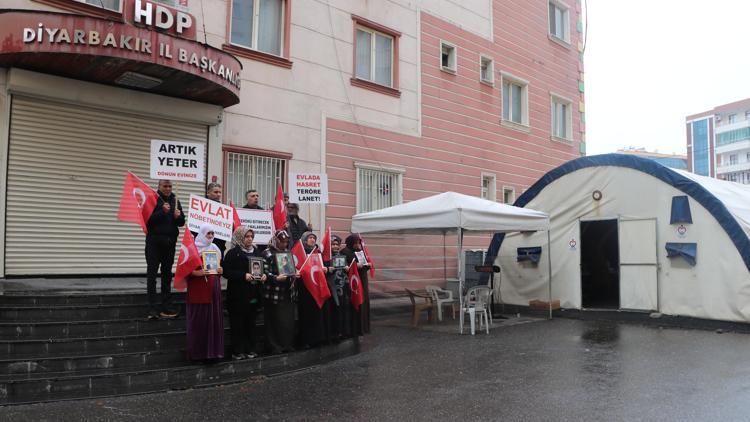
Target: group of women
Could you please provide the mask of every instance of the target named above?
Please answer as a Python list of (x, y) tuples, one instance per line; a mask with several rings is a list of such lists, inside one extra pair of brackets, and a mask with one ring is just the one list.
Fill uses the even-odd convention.
[[(251, 228), (243, 226), (236, 229), (217, 274), (209, 273), (198, 266), (187, 280), (187, 353), (189, 360), (212, 361), (224, 358), (224, 322), (220, 277), (224, 277), (228, 280), (226, 299), (230, 325), (232, 359), (238, 360), (256, 357), (260, 353), (287, 353), (299, 348), (307, 348), (336, 342), (344, 338), (362, 335), (370, 332), (368, 265), (358, 262), (355, 252), (362, 250), (362, 239), (357, 233), (349, 234), (342, 249), (340, 236), (332, 236), (331, 244), (332, 260), (324, 262), (326, 277), (331, 296), (320, 308), (297, 274), (291, 275), (279, 274), (276, 260), (280, 253), (290, 251), (290, 235), (284, 230), (276, 231), (267, 247), (262, 251), (254, 243), (254, 233)], [(364, 293), (364, 303), (356, 310), (352, 305), (348, 277), (348, 269), (352, 262), (356, 262)], [(194, 240), (198, 251), (219, 250), (213, 242), (213, 226), (205, 223)], [(316, 247), (317, 237), (311, 232), (306, 232), (300, 239), (307, 254), (312, 253)], [(257, 316), (262, 308), (263, 314), (265, 348), (260, 348), (255, 329)], [(250, 269), (250, 260), (254, 257), (264, 261), (262, 276), (253, 276)], [(341, 257), (347, 266), (334, 266), (333, 262), (342, 262)]]

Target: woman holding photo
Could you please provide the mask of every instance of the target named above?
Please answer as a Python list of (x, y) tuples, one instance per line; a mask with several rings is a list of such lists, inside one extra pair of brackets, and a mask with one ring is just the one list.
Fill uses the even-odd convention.
[(332, 296), (329, 300), (330, 313), (331, 335), (332, 339), (337, 339), (351, 337), (352, 314), (351, 298), (348, 280), (347, 270), (344, 264), (346, 260), (345, 256), (340, 253), (342, 239), (336, 235), (332, 235), (331, 240), (331, 249), (332, 261), (323, 263), (328, 267), (327, 279), (330, 291)]
[[(328, 303), (330, 299), (324, 303), (323, 308), (319, 308), (316, 301), (303, 282), (297, 284), (298, 292), (298, 296), (300, 335), (300, 342), (304, 348), (314, 347), (322, 344), (330, 340), (330, 329), (327, 314), (330, 312)], [(301, 239), (305, 253), (309, 256), (315, 249), (318, 254), (320, 249), (316, 249), (316, 244), (317, 238), (315, 234), (309, 231), (303, 233)], [(323, 268), (322, 271), (327, 271), (327, 268)]]
[(295, 332), (295, 322), (294, 318), (296, 294), (294, 288), (297, 274), (289, 275), (279, 273), (277, 260), (280, 253), (288, 252), (290, 236), (285, 230), (277, 230), (272, 238), (268, 248), (262, 253), (267, 265), (267, 279), (263, 286), (264, 325), (269, 350), (273, 354), (292, 352)]
[(362, 262), (356, 255), (364, 256), (362, 245), (362, 237), (357, 233), (351, 233), (345, 240), (346, 247), (340, 251), (346, 258), (347, 269), (352, 262), (356, 262), (364, 296), (364, 301), (358, 311), (352, 308), (353, 319), (352, 328), (353, 332), (352, 335), (360, 335), (370, 332), (370, 311), (369, 288), (368, 272), (370, 268), (366, 262)]
[[(223, 263), (223, 275), (228, 280), (227, 289), (227, 304), (230, 320), (232, 359), (237, 360), (257, 357), (254, 335), (255, 322), (260, 303), (261, 294), (260, 289), (261, 283), (266, 281), (267, 276), (263, 274), (259, 277), (254, 277), (251, 271), (251, 258), (260, 257), (260, 253), (253, 243), (254, 237), (254, 232), (250, 227), (240, 226), (234, 231), (230, 248), (225, 255)], [(257, 265), (257, 261), (252, 262)]]
[[(215, 270), (210, 272), (200, 267), (193, 270), (187, 281), (187, 316), (187, 356), (189, 360), (195, 360), (210, 361), (224, 358), (224, 335), (223, 312), (220, 278), (222, 267), (218, 266)], [(204, 252), (214, 251), (219, 257), (221, 252), (217, 246), (212, 243), (214, 239), (214, 226), (203, 223), (194, 241), (199, 253), (203, 256)]]

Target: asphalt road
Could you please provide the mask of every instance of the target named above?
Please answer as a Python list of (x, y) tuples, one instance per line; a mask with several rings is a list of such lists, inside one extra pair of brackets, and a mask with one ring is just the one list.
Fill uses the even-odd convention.
[(0, 421), (52, 421), (177, 420), (181, 421), (344, 420), (433, 420), (471, 421), (600, 420), (686, 421), (691, 420), (750, 420), (750, 335), (699, 330), (671, 329), (625, 323), (555, 319), (494, 328), (489, 335), (459, 336), (451, 329), (412, 330), (395, 321), (377, 321), (374, 334), (366, 339), (370, 346), (360, 355), (295, 373), (267, 379), (261, 378), (234, 385), (150, 395), (8, 407), (0, 409)]

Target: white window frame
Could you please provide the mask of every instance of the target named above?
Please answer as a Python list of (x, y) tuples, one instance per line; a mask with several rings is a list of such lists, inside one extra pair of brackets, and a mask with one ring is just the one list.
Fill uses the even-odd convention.
[[(355, 30), (355, 36), (358, 29), (371, 35), (370, 51), (370, 71), (371, 79), (367, 79), (359, 76), (356, 73), (356, 63), (354, 69), (355, 73), (354, 78), (385, 86), (392, 87), (394, 86), (394, 74), (395, 66), (394, 68), (396, 40), (392, 35), (378, 31), (366, 26), (360, 25), (356, 25)], [(376, 64), (376, 34), (391, 39), (391, 64), (390, 81), (386, 86), (374, 80)], [(355, 48), (354, 54), (356, 54), (354, 58), (356, 61), (357, 53)]]
[(74, 1), (99, 8), (101, 9), (119, 13), (123, 13), (123, 4), (124, 0), (118, 0), (118, 9), (113, 9), (107, 8), (102, 6), (102, 4), (96, 1), (88, 2), (90, 1), (84, 0), (74, 0)]
[[(441, 40), (440, 42), (439, 61), (439, 65), (441, 70), (451, 73), (457, 73), (458, 53), (457, 46), (451, 43)], [(450, 53), (448, 62), (449, 66), (443, 66), (442, 58), (443, 54), (443, 47), (447, 47), (452, 49), (452, 61)]]
[[(491, 57), (481, 54), (479, 62), (480, 72), (480, 82), (490, 85), (490, 86), (494, 86), (494, 61)], [(485, 61), (488, 61), (488, 69), (489, 79), (484, 79), (482, 75), (482, 68)]]
[[(506, 72), (501, 72), (501, 84), (500, 88), (501, 94), (501, 124), (508, 127), (525, 131), (529, 131), (529, 113), (528, 98), (529, 82)], [(505, 85), (506, 81), (510, 83), (521, 87), (521, 115), (521, 123), (513, 121), (512, 108), (512, 96), (508, 102), (510, 107), (509, 114), (507, 121), (504, 117), (505, 110), (502, 106), (505, 93)]]
[(267, 54), (278, 57), (283, 57), (284, 53), (285, 39), (285, 30), (284, 26), (286, 21), (286, 8), (285, 2), (290, 0), (279, 0), (281, 3), (281, 12), (279, 24), (279, 30), (280, 46), (278, 54), (268, 52), (257, 49), (258, 41), (259, 18), (260, 10), (260, 0), (253, 0), (253, 20), (252, 24), (253, 32), (251, 35), (251, 42), (252, 46), (249, 46), (237, 43), (232, 39), (232, 28), (234, 0), (228, 0), (232, 9), (230, 10), (229, 23), (229, 44), (240, 47), (256, 51), (260, 53)]
[[(550, 109), (551, 113), (550, 118), (551, 131), (550, 132), (552, 141), (553, 140), (563, 141), (569, 143), (573, 141), (573, 134), (572, 125), (573, 121), (572, 117), (573, 111), (573, 101), (558, 94), (550, 93)], [(563, 137), (561, 137), (555, 133), (555, 122), (556, 104), (563, 104), (567, 106), (568, 112), (566, 116), (565, 129), (565, 133)]]
[[(570, 46), (570, 6), (559, 0), (548, 0), (548, 10), (547, 17), (548, 23), (547, 27), (548, 31), (548, 35), (551, 40), (560, 42), (566, 46)], [(563, 23), (562, 38), (552, 32), (552, 23), (550, 17), (549, 8), (553, 6), (561, 10), (563, 14)]]
[[(516, 200), (515, 195), (515, 188), (511, 186), (503, 186), (502, 190), (503, 194), (503, 198), (502, 199), (504, 204), (512, 205), (515, 201)], [(506, 193), (510, 193), (510, 197), (511, 199), (510, 201), (506, 201)]]
[(357, 213), (365, 212), (373, 210), (365, 210), (362, 205), (363, 198), (360, 189), (361, 170), (377, 171), (385, 173), (389, 173), (396, 176), (396, 180), (395, 195), (394, 205), (403, 204), (403, 176), (407, 170), (403, 168), (386, 166), (373, 163), (355, 162), (354, 165), (356, 175), (355, 180), (355, 190), (356, 212)]
[(729, 121), (726, 123), (731, 124), (736, 123), (737, 119), (737, 115), (733, 113), (734, 114), (729, 114), (727, 120)]
[[(480, 198), (487, 199), (487, 200), (496, 201), (497, 181), (496, 174), (484, 172), (482, 172), (480, 182)], [(490, 180), (486, 198), (484, 192), (484, 182), (487, 178)]]

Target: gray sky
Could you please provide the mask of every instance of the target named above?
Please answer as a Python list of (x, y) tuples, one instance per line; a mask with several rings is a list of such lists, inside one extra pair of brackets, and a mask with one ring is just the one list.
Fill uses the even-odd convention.
[(631, 146), (667, 153), (686, 153), (684, 120), (687, 115), (707, 110), (719, 105), (750, 97), (750, 39), (747, 35), (750, 12), (750, 0), (630, 0), (626, 2), (607, 0), (588, 0), (588, 31), (585, 58), (586, 142), (588, 155), (612, 152), (619, 148)]

